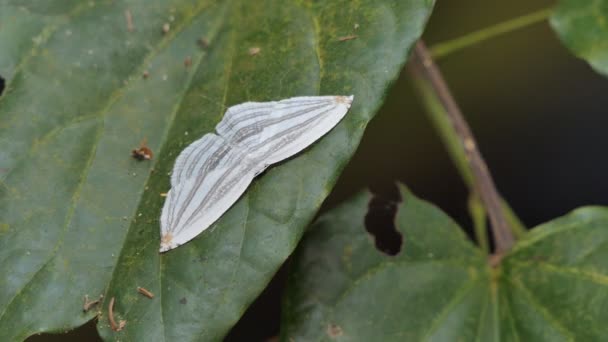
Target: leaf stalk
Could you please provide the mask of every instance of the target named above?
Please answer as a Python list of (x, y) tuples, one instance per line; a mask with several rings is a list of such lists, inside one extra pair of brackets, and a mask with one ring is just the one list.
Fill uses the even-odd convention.
[(495, 25), (478, 30), (454, 39), (438, 43), (430, 47), (431, 54), (435, 59), (439, 59), (452, 53), (496, 37), (505, 34), (527, 27), (546, 20), (553, 13), (553, 8), (546, 8), (518, 17), (517, 17)]
[(501, 198), (496, 188), (487, 166), (481, 155), (471, 131), (438, 68), (435, 64), (428, 49), (423, 42), (419, 41), (416, 45), (409, 68), (415, 79), (420, 79), (426, 81), (434, 94), (435, 94), (444, 110), (445, 117), (441, 120), (443, 130), (448, 131), (451, 136), (457, 139), (457, 143), (448, 145), (448, 149), (455, 155), (456, 164), (466, 183), (470, 185), (479, 197), (488, 214), (496, 248), (496, 253), (501, 254), (510, 249), (515, 241), (509, 226)]

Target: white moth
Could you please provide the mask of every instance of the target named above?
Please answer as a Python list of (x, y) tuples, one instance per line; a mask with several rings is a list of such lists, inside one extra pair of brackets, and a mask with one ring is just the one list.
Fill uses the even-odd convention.
[(189, 241), (205, 230), (218, 219), (233, 205), (244, 192), (255, 177), (271, 165), (290, 157), (304, 149), (327, 133), (345, 116), (353, 100), (352, 96), (326, 96), (296, 97), (270, 102), (248, 102), (230, 107), (216, 128), (217, 134), (209, 133), (193, 143), (181, 152), (176, 161), (171, 176), (171, 189), (167, 194), (161, 216), (161, 237), (160, 252), (168, 251)]

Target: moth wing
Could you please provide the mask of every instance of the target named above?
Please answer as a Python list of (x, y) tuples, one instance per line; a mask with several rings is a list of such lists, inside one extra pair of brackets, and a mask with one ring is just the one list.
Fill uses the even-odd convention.
[(259, 160), (265, 165), (269, 165), (287, 158), (301, 151), (331, 130), (344, 116), (350, 107), (353, 97), (339, 96), (315, 96), (311, 97), (296, 97), (269, 103), (273, 105), (267, 106), (263, 103), (248, 103), (230, 108), (222, 121), (217, 127), (218, 133), (229, 141), (246, 149), (252, 159)]
[(271, 101), (267, 102), (247, 102), (229, 107), (221, 120), (216, 127), (217, 134), (234, 143), (240, 143), (245, 139), (251, 137), (258, 129), (262, 127), (260, 123), (269, 119), (273, 112), (276, 101)]
[(214, 153), (206, 155), (212, 157), (195, 165), (201, 169), (188, 177), (183, 178), (168, 192), (161, 216), (161, 244), (160, 251), (165, 252), (189, 241), (208, 228), (234, 204), (247, 188), (253, 179), (259, 167), (252, 163), (243, 153), (240, 149), (225, 144), (218, 147)]
[(191, 177), (196, 172), (206, 172), (206, 168), (210, 167), (213, 163), (207, 161), (212, 161), (218, 158), (213, 156), (226, 143), (224, 139), (214, 134), (210, 133), (203, 136), (203, 137), (195, 141), (188, 146), (180, 153), (175, 162), (171, 175), (171, 184), (173, 188), (185, 179)]
[(172, 249), (192, 239), (209, 227), (233, 205), (243, 193), (256, 175), (270, 165), (298, 153), (331, 130), (345, 115), (353, 100), (352, 96), (318, 96), (314, 97), (297, 97), (274, 102), (250, 102), (230, 107), (222, 120), (215, 128), (219, 135), (207, 134), (186, 148), (177, 158), (171, 179), (172, 189), (168, 192), (161, 216), (161, 252)]

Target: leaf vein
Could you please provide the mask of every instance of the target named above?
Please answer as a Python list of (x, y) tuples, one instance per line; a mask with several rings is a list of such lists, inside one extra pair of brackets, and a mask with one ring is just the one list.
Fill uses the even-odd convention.
[(510, 280), (508, 280), (512, 285), (520, 290), (527, 298), (527, 302), (529, 306), (534, 308), (545, 318), (547, 322), (554, 326), (557, 330), (567, 337), (569, 340), (574, 341), (574, 338), (567, 328), (562, 325), (556, 317), (551, 314), (549, 309), (539, 302), (537, 298), (523, 283)]

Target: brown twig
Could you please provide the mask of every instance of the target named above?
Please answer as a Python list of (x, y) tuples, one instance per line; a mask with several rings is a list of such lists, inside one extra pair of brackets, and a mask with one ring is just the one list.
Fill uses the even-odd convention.
[(419, 41), (415, 47), (412, 63), (409, 68), (417, 76), (428, 81), (442, 104), (455, 132), (458, 136), (464, 148), (468, 163), (473, 175), (473, 187), (478, 194), (488, 213), (490, 219), (492, 231), (496, 246), (496, 253), (500, 254), (508, 250), (515, 242), (501, 206), (501, 201), (491, 176), (478, 148), (470, 129), (439, 70), (433, 61), (428, 50), (423, 42)]

